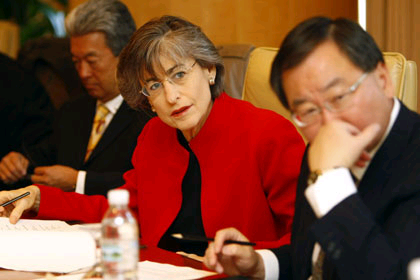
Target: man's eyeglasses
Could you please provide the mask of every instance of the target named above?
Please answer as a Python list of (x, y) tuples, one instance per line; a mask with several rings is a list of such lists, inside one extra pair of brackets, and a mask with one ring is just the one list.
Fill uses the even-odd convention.
[(188, 81), (189, 75), (195, 65), (197, 62), (196, 60), (190, 67), (186, 67), (183, 65), (176, 67), (169, 76), (165, 78), (161, 81), (150, 81), (145, 84), (141, 90), (141, 93), (147, 97), (153, 97), (158, 95), (163, 92), (164, 88), (163, 81), (167, 81), (172, 84), (182, 86)]
[(325, 101), (321, 107), (312, 102), (304, 102), (300, 104), (294, 109), (291, 117), (298, 127), (304, 127), (314, 123), (320, 120), (321, 118), (322, 107), (329, 111), (334, 113), (342, 111), (348, 107), (352, 106), (353, 102), (353, 94), (358, 88), (364, 80), (367, 77), (368, 73), (364, 73), (353, 85), (343, 92), (336, 94)]

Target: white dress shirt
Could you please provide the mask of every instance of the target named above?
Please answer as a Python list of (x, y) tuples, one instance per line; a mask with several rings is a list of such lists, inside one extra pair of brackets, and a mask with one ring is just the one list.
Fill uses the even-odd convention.
[[(351, 195), (357, 192), (357, 188), (351, 176), (349, 169), (345, 168), (337, 168), (328, 171), (319, 176), (316, 182), (308, 187), (305, 191), (305, 196), (317, 217), (321, 218), (342, 201)], [(256, 250), (261, 255), (264, 262), (266, 280), (279, 279), (279, 263), (274, 253), (269, 250)], [(394, 102), (387, 129), (386, 130), (381, 140), (373, 150), (369, 152), (370, 157), (373, 158), (379, 148), (385, 140), (389, 133), (398, 115), (400, 108), (400, 103), (394, 96)], [(363, 167), (352, 166), (351, 171), (360, 181), (366, 171), (370, 163), (370, 161)], [(320, 249), (320, 245), (316, 242), (313, 252), (312, 259), (313, 263), (317, 260)], [(340, 184), (340, 188), (336, 187)]]
[[(103, 104), (109, 111), (109, 112), (105, 118), (104, 128), (106, 130), (111, 121), (121, 105), (123, 101), (123, 99), (121, 95), (119, 95), (114, 98)], [(86, 172), (87, 171), (79, 170), (78, 172), (77, 181), (76, 185), (75, 192), (82, 194), (86, 193), (85, 192)], [(97, 101), (96, 106), (97, 109), (100, 104), (100, 101)]]

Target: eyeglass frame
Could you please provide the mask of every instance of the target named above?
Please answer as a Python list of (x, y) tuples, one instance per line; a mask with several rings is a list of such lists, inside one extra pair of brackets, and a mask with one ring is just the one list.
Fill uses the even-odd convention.
[[(155, 82), (158, 83), (164, 88), (163, 82), (166, 81), (174, 85), (174, 84), (178, 84), (176, 82), (172, 81), (173, 80), (169, 77), (165, 77), (163, 80), (157, 81)], [(147, 92), (146, 87), (147, 86), (143, 86), (140, 91), (143, 95), (147, 97), (152, 97), (156, 95), (151, 95), (151, 94)], [(189, 74), (192, 70), (195, 65), (196, 65), (197, 61), (198, 60), (194, 60), (194, 62), (189, 68), (183, 69), (186, 74)], [(173, 73), (175, 74), (179, 73), (177, 72)]]
[[(331, 112), (335, 113), (340, 112), (344, 110), (350, 106), (346, 106), (340, 109), (334, 109), (334, 107), (331, 103), (331, 99), (338, 97), (343, 97), (347, 96), (356, 92), (359, 87), (365, 79), (368, 76), (369, 72), (364, 72), (357, 81), (346, 90), (343, 94), (334, 96), (334, 97), (329, 100), (323, 102), (323, 105), (319, 106), (312, 102), (309, 102), (314, 104), (318, 110), (314, 113), (313, 114), (314, 117), (320, 115), (322, 111), (322, 108), (324, 108)], [(314, 123), (316, 122), (314, 121), (315, 122), (306, 123), (299, 120), (296, 113), (292, 111), (291, 117), (294, 123), (299, 127), (305, 127)]]

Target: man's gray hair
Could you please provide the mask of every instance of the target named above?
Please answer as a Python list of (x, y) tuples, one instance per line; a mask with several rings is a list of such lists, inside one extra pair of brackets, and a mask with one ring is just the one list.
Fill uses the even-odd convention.
[(119, 55), (121, 51), (129, 41), (130, 37), (136, 29), (135, 23), (127, 7), (121, 2), (117, 0), (90, 0), (81, 4), (71, 11), (66, 18), (66, 27), (67, 31), (70, 36), (81, 36), (93, 32), (103, 32), (105, 35), (107, 45), (115, 56)]

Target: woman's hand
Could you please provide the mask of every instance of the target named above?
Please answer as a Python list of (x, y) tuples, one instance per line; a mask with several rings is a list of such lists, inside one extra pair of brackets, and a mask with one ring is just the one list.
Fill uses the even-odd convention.
[(0, 206), (0, 217), (9, 217), (10, 223), (15, 225), (25, 211), (33, 211), (38, 212), (39, 208), (40, 200), (40, 191), (38, 187), (34, 185), (30, 185), (30, 186), (23, 188), (11, 191), (4, 191), (0, 192), (0, 205), (24, 193), (29, 191), (30, 193), (29, 195), (14, 202), (10, 204), (5, 207)]
[(256, 253), (254, 249), (250, 246), (234, 244), (225, 244), (225, 240), (249, 241), (244, 235), (234, 228), (228, 228), (218, 231), (216, 234), (214, 242), (210, 243), (204, 257), (204, 262), (207, 267), (216, 271), (219, 273), (225, 273), (229, 275), (239, 275), (250, 276), (259, 279), (263, 279), (265, 274), (263, 261), (260, 255)]

